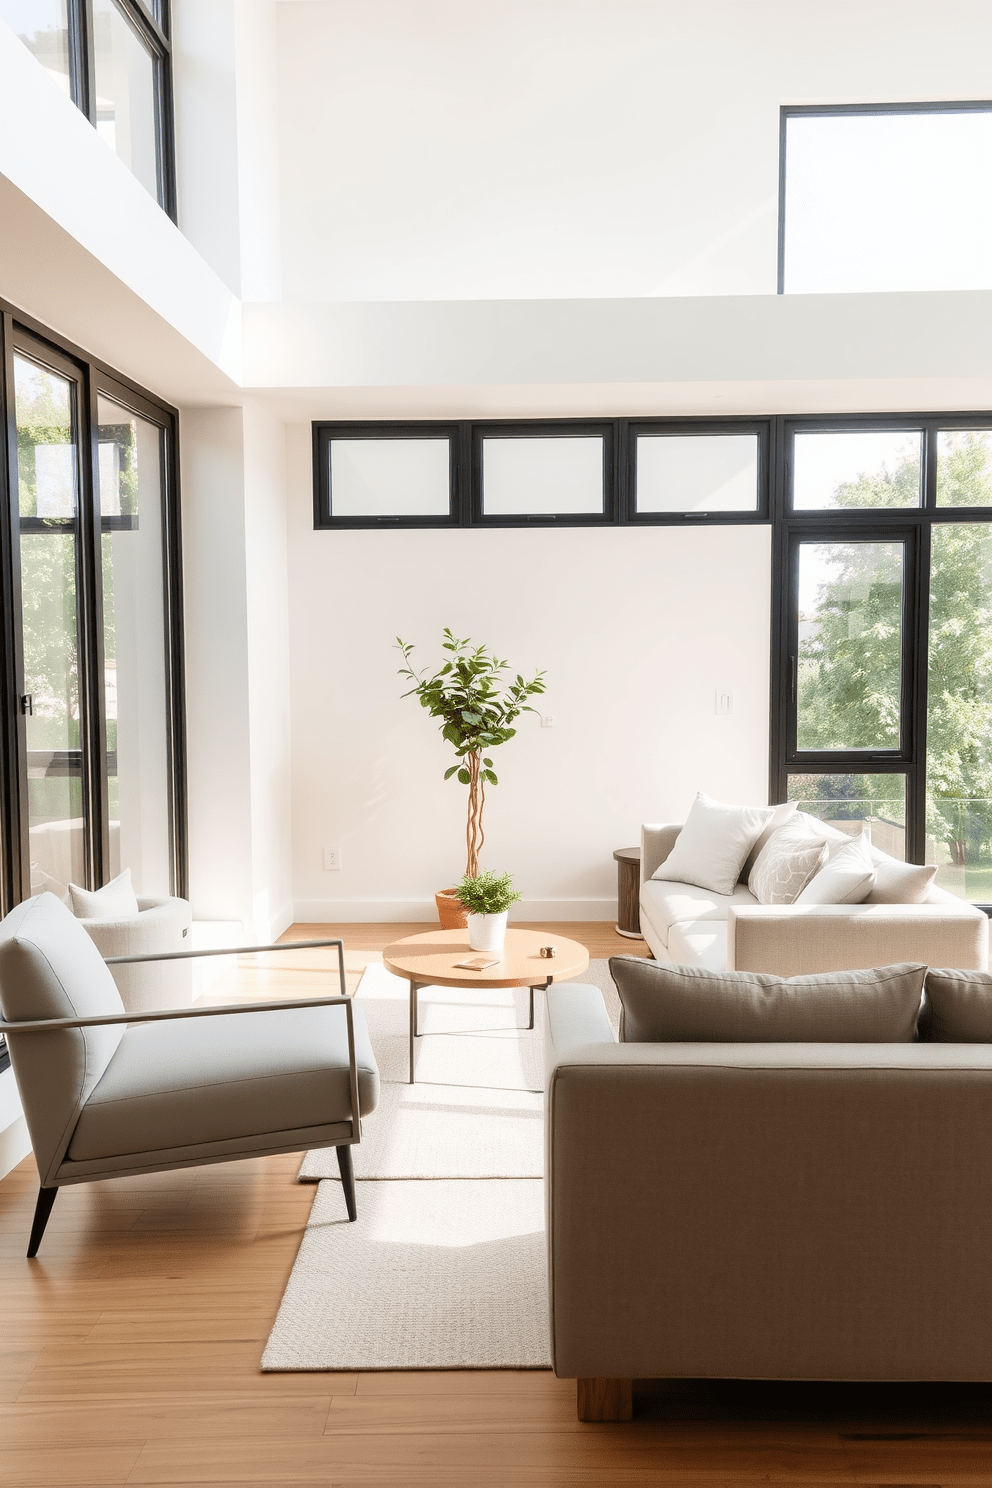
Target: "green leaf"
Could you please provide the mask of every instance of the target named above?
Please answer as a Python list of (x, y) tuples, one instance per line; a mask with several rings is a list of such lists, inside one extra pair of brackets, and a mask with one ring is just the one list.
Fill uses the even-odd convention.
[(498, 779), (491, 769), (486, 769), (481, 772), (487, 782), (494, 786), (498, 785)]
[(458, 768), (458, 779), (462, 784), (467, 785), (470, 783), (470, 776), (469, 771), (463, 768)]
[(455, 764), (445, 771), (444, 778), (445, 781), (451, 778), (452, 775), (455, 774), (459, 767)]
[(491, 767), (493, 763), (491, 758), (484, 757), (483, 762), (485, 766)]

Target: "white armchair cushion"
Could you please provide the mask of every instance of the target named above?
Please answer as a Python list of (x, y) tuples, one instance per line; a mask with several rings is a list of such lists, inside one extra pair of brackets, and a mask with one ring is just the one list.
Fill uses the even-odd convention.
[(132, 885), (130, 868), (126, 868), (119, 876), (96, 891), (88, 891), (70, 882), (68, 888), (71, 909), (74, 915), (81, 919), (113, 921), (136, 916), (140, 910)]
[(758, 808), (724, 804), (699, 792), (669, 855), (653, 874), (654, 879), (692, 884), (721, 895), (730, 895), (738, 882), (742, 867), (752, 847), (774, 814), (772, 808)]
[(869, 843), (863, 835), (846, 843), (814, 876), (794, 901), (797, 905), (818, 904), (855, 904), (864, 902), (874, 886), (876, 875)]

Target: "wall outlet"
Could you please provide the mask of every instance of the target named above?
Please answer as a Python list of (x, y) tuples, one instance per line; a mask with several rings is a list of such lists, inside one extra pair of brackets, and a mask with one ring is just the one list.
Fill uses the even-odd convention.
[(338, 848), (325, 847), (323, 851), (323, 865), (325, 871), (336, 871), (342, 869), (342, 850)]
[(734, 694), (732, 690), (722, 689), (717, 689), (715, 695), (715, 712), (719, 715), (730, 715), (734, 713)]
[(555, 715), (551, 714), (540, 714), (540, 723), (542, 728), (551, 728), (555, 727)]

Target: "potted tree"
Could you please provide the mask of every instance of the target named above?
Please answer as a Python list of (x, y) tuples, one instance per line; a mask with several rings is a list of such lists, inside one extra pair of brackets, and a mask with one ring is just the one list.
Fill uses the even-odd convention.
[[(507, 686), (502, 681), (509, 664), (483, 646), (474, 646), (470, 639), (456, 639), (448, 627), (444, 628), (442, 646), (449, 655), (440, 669), (432, 675), (418, 673), (409, 663), (414, 644), (397, 639), (405, 664), (399, 673), (414, 683), (403, 696), (417, 696), (431, 717), (440, 719), (443, 738), (453, 746), (457, 761), (445, 771), (445, 780), (454, 776), (468, 788), (465, 880), (479, 878), (479, 857), (484, 841), (483, 818), (486, 785), (498, 785), (490, 751), (515, 736), (514, 720), (524, 711), (536, 712), (526, 700), (545, 691), (544, 672), (538, 670), (529, 682), (518, 673)], [(454, 887), (440, 891), (436, 896), (442, 926), (450, 929), (464, 926), (467, 918)]]
[(470, 945), (473, 950), (482, 951), (501, 950), (504, 943), (509, 908), (522, 897), (514, 890), (510, 874), (497, 875), (490, 871), (484, 871), (474, 878), (464, 877), (455, 890), (458, 899), (467, 913), (467, 925)]

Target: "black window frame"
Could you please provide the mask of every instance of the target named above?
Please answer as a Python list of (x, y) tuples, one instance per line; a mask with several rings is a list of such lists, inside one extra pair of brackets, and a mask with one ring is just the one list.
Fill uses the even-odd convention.
[[(471, 426), (471, 526), (488, 527), (592, 526), (617, 525), (619, 503), (617, 457), (618, 453), (617, 422), (612, 420), (508, 420), (477, 422)], [(603, 441), (603, 504), (600, 513), (583, 512), (488, 514), (484, 511), (483, 446), (487, 438), (520, 439), (545, 438), (551, 440), (579, 437), (598, 438)]]
[[(929, 113), (959, 113), (992, 112), (992, 100), (964, 100), (960, 101), (927, 100), (880, 103), (822, 104), (784, 105), (780, 106), (777, 247), (777, 294), (785, 294), (786, 181), (787, 171), (787, 122), (791, 117), (872, 116)], [(927, 188), (921, 181), (921, 192)]]
[[(170, 0), (156, 0), (161, 14), (161, 22), (145, 0), (110, 0), (151, 57), (153, 67), (157, 178), (157, 201), (174, 223), (177, 215), (172, 51), (170, 17)], [(66, 0), (69, 53), (69, 90), (71, 99), (96, 128), (95, 34), (93, 0)]]
[[(935, 525), (992, 522), (992, 506), (937, 507), (937, 437), (940, 432), (972, 429), (992, 432), (992, 412), (904, 413), (782, 418), (773, 517), (769, 801), (787, 801), (790, 774), (906, 775), (906, 862), (924, 863), (926, 844), (926, 763), (929, 667), (929, 623), (931, 535)], [(798, 620), (798, 572), (794, 554), (801, 542), (853, 540), (906, 540), (903, 598), (901, 739), (899, 751), (873, 750), (802, 751), (796, 748), (795, 664)], [(921, 432), (921, 501), (919, 507), (795, 510), (791, 506), (793, 436), (801, 432), (860, 432), (886, 429)], [(992, 916), (992, 904), (977, 905)]]
[[(463, 427), (456, 422), (392, 421), (374, 423), (346, 421), (339, 422), (315, 421), (312, 426), (314, 529), (330, 528), (358, 530), (437, 527), (446, 528), (460, 526), (460, 472), (464, 462), (462, 457)], [(449, 515), (386, 515), (334, 516), (331, 483), (330, 447), (333, 440), (377, 440), (449, 440)]]
[[(767, 523), (769, 519), (772, 454), (775, 433), (774, 420), (766, 418), (631, 419), (626, 421), (626, 523), (633, 525), (658, 525), (660, 520), (682, 524), (712, 524), (727, 525)], [(637, 444), (640, 437), (660, 434), (677, 437), (716, 435), (757, 435), (757, 481), (756, 504), (754, 510), (699, 512), (689, 511), (661, 513), (638, 512), (637, 507)]]
[(0, 814), (5, 825), (0, 844), (0, 910), (5, 914), (30, 893), (30, 854), (28, 841), (26, 721), (20, 706), (23, 671), (19, 547), (21, 520), (18, 505), (17, 439), (13, 376), (15, 352), (19, 351), (77, 382), (80, 550), (77, 566), (81, 733), (83, 787), (91, 829), (84, 844), (86, 887), (94, 890), (107, 881), (110, 868), (109, 815), (107, 800), (105, 695), (100, 660), (103, 653), (103, 597), (100, 538), (107, 525), (100, 510), (97, 399), (102, 394), (161, 428), (161, 470), (166, 711), (171, 889), (177, 896), (188, 898), (188, 813), (178, 416), (175, 408), (5, 301), (0, 300)]
[[(696, 419), (665, 417), (432, 421), (313, 421), (312, 428), (314, 530), (443, 528), (454, 527), (481, 529), (509, 528), (719, 525), (767, 525), (770, 520), (772, 474), (776, 447), (776, 418), (766, 416)], [(394, 438), (439, 437), (439, 433), (452, 438), (451, 509), (447, 517), (338, 517), (333, 514), (330, 486), (329, 442), (335, 438)], [(758, 438), (758, 500), (754, 510), (740, 511), (637, 513), (636, 508), (636, 441), (639, 434), (755, 433)], [(489, 435), (508, 437), (598, 437), (604, 440), (604, 505), (601, 513), (553, 513), (485, 514), (482, 507), (482, 441)]]

